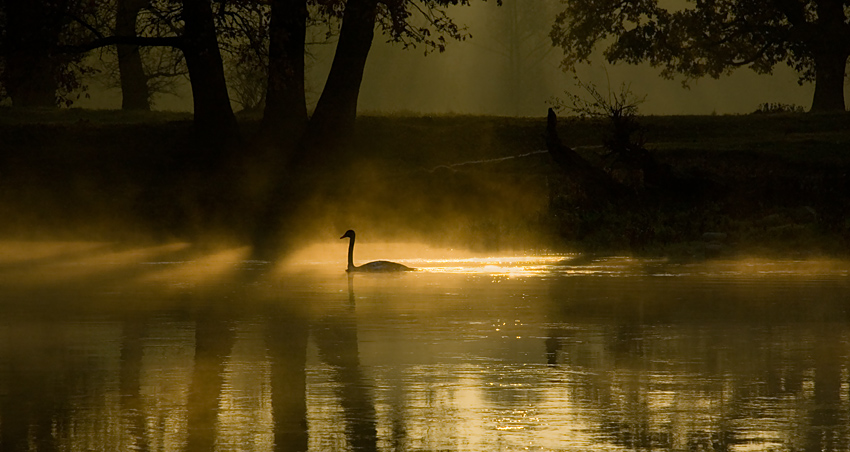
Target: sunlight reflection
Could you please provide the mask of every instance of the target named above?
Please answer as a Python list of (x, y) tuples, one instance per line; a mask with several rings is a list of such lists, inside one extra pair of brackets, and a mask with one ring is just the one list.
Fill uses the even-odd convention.
[(17, 264), (27, 262), (50, 260), (54, 261), (65, 258), (72, 258), (83, 254), (87, 254), (91, 253), (95, 250), (102, 249), (110, 245), (108, 243), (98, 242), (70, 242), (48, 241), (41, 242), (21, 241), (4, 241), (0, 243), (0, 265)]
[(244, 263), (250, 252), (250, 247), (240, 247), (242, 248), (227, 249), (204, 255), (194, 256), (191, 260), (172, 262), (142, 262), (156, 269), (151, 273), (140, 277), (139, 282), (179, 282), (183, 284), (200, 284), (212, 282), (224, 276)]
[[(843, 277), (850, 275), (850, 268), (844, 260), (826, 258), (801, 260), (789, 259), (740, 258), (720, 260), (685, 259), (678, 261), (662, 258), (639, 258), (624, 256), (598, 256), (574, 253), (560, 254), (529, 254), (525, 253), (490, 255), (458, 249), (433, 247), (415, 243), (362, 243), (358, 241), (354, 259), (357, 265), (376, 260), (392, 260), (424, 272), (437, 273), (497, 275), (511, 277), (549, 276), (660, 277), (706, 276), (723, 278), (728, 277), (758, 278), (763, 277), (780, 277), (784, 275)], [(345, 271), (347, 244), (343, 242), (328, 242), (309, 246), (292, 255), (278, 271), (283, 272), (319, 270)]]
[[(29, 243), (15, 242), (6, 251), (5, 258), (9, 261), (11, 256), (19, 256), (17, 261), (4, 266), (3, 279), (18, 284), (38, 284), (47, 281), (58, 283), (65, 281), (76, 281), (86, 277), (101, 276), (107, 274), (118, 275), (122, 272), (138, 270), (138, 264), (145, 261), (159, 258), (186, 250), (190, 246), (185, 243), (175, 243), (143, 247), (131, 247), (102, 243), (56, 242), (35, 242)], [(0, 243), (0, 248), (5, 248), (9, 242)], [(10, 249), (14, 251), (8, 255)]]

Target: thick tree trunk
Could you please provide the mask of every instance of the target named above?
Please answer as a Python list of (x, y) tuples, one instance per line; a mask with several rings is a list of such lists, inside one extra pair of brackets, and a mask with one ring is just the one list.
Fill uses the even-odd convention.
[(327, 150), (336, 146), (351, 134), (356, 117), (357, 103), (367, 57), (373, 40), (377, 8), (377, 0), (349, 0), (346, 4), (339, 39), (331, 69), (321, 96), (308, 125), (307, 138), (305, 143), (306, 149), (317, 163), (327, 163)]
[(195, 132), (200, 145), (220, 150), (241, 141), (236, 119), (231, 106), (224, 75), (223, 64), (217, 41), (210, 0), (183, 0), (184, 36), (184, 45), (183, 49), (189, 73), (193, 95)]
[(304, 206), (306, 190), (305, 186), (316, 185), (315, 170), (325, 167), (332, 162), (345, 161), (335, 154), (335, 149), (353, 132), (360, 86), (367, 57), (372, 44), (377, 8), (377, 0), (349, 0), (346, 4), (340, 35), (330, 73), (317, 106), (307, 125), (304, 135), (294, 149), (295, 155), (287, 161), (287, 173), (273, 182), (255, 223), (252, 239), (254, 258), (263, 260), (276, 258), (280, 252), (285, 252), (289, 246), (284, 234), (294, 235), (292, 220)]
[(6, 15), (5, 42), (2, 50), (4, 54), (5, 66), (2, 72), (3, 84), (15, 107), (55, 107), (57, 103), (56, 93), (58, 88), (57, 76), (60, 66), (57, 60), (51, 57), (52, 48), (57, 44), (61, 23), (56, 16), (60, 13), (51, 4), (41, 1), (21, 1), (7, 0), (2, 2)]
[[(122, 95), (122, 109), (129, 110), (150, 110), (149, 93), (146, 76), (143, 67), (139, 47), (134, 45), (117, 45), (118, 60)], [(115, 36), (136, 36), (136, 22), (139, 11), (148, 3), (148, 0), (118, 0), (115, 32)]]
[(815, 56), (815, 67), (816, 71), (815, 90), (811, 110), (813, 112), (845, 111), (844, 90), (845, 71), (848, 55), (840, 52), (828, 52)]
[(266, 102), (260, 136), (261, 142), (279, 145), (290, 149), (301, 138), (308, 119), (305, 94), (305, 67), (304, 60), (307, 13), (307, 5), (305, 0), (272, 0), (271, 8), (269, 55), (269, 69)]

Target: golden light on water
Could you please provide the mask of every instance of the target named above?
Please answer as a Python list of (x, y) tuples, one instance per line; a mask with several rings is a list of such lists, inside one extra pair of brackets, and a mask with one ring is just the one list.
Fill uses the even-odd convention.
[(207, 254), (192, 256), (188, 260), (175, 262), (165, 261), (153, 261), (144, 263), (154, 268), (153, 272), (146, 274), (139, 278), (139, 282), (172, 281), (179, 281), (184, 283), (199, 284), (213, 282), (232, 272), (249, 257), (250, 247), (241, 247), (222, 250), (217, 250)]
[[(784, 275), (836, 277), (850, 275), (850, 265), (844, 260), (825, 258), (799, 259), (773, 259), (746, 257), (718, 260), (707, 260), (699, 259), (674, 261), (666, 258), (640, 258), (625, 256), (584, 255), (575, 253), (557, 254), (529, 254), (522, 252), (506, 252), (495, 254), (478, 253), (460, 249), (434, 247), (416, 243), (362, 243), (358, 240), (354, 255), (354, 264), (359, 265), (376, 260), (389, 260), (413, 267), (420, 271), (432, 273), (495, 275), (509, 277), (558, 276), (592, 276), (625, 277), (645, 276), (668, 277), (696, 276), (711, 277), (744, 277), (748, 278), (779, 277)], [(321, 270), (345, 271), (348, 245), (347, 241), (318, 243), (304, 248), (291, 256), (279, 270), (283, 272)]]
[[(376, 260), (389, 260), (413, 267), (422, 272), (445, 274), (492, 275), (504, 277), (563, 276), (593, 276), (626, 277), (643, 276), (670, 277), (693, 276), (720, 278), (729, 277), (766, 278), (788, 276), (811, 277), (841, 277), (850, 275), (850, 265), (843, 260), (826, 258), (777, 260), (751, 257), (720, 260), (699, 260), (676, 262), (665, 259), (646, 259), (621, 256), (600, 256), (573, 254), (477, 253), (459, 249), (434, 247), (416, 243), (358, 243), (354, 258), (357, 265)], [(139, 283), (171, 281), (200, 284), (214, 281), (244, 265), (266, 265), (270, 263), (249, 261), (250, 247), (242, 247), (198, 250), (188, 243), (175, 243), (134, 247), (102, 242), (65, 242), (55, 241), (35, 242), (10, 241), (0, 244), (0, 278), (20, 284), (33, 283), (48, 279), (54, 283), (99, 275), (106, 271), (115, 275), (134, 276)], [(270, 274), (280, 276), (304, 273), (345, 272), (348, 241), (330, 241), (305, 247), (271, 269)]]
[[(657, 449), (690, 450), (700, 441), (735, 433), (735, 450), (804, 449), (812, 431), (842, 430), (848, 406), (846, 383), (823, 405), (824, 390), (846, 381), (848, 334), (844, 320), (848, 267), (843, 261), (746, 259), (679, 262), (628, 257), (505, 253), (491, 255), (412, 244), (365, 243), (355, 256), (357, 264), (384, 258), (420, 268), (417, 273), (345, 276), (346, 243), (331, 241), (302, 251), (281, 267), (249, 260), (248, 248), (201, 248), (183, 243), (135, 247), (79, 242), (9, 243), (0, 254), (0, 281), (12, 296), (0, 328), (2, 359), (29, 371), (0, 384), (28, 391), (20, 399), (71, 400), (65, 412), (45, 402), (44, 425), (56, 426), (57, 449), (80, 450), (91, 444), (108, 444), (111, 451), (137, 447), (160, 450), (185, 450), (200, 420), (212, 419), (211, 435), (221, 450), (274, 450), (277, 415), (308, 422), (303, 436), (312, 450), (341, 450), (351, 446), (350, 437), (371, 440), (375, 450), (626, 450), (636, 427), (667, 441)], [(295, 377), (307, 383), (296, 396), (301, 411), (275, 412), (275, 397), (291, 395), (286, 382)], [(230, 277), (247, 268), (264, 280), (241, 292), (246, 281)], [(67, 381), (78, 381), (90, 394), (66, 389)], [(199, 405), (214, 411), (215, 417), (195, 417)], [(289, 355), (294, 346), (304, 347), (303, 355)], [(17, 413), (18, 405), (8, 404), (6, 413)], [(771, 386), (765, 384), (764, 375), (776, 376)], [(41, 282), (46, 290), (31, 291)]]

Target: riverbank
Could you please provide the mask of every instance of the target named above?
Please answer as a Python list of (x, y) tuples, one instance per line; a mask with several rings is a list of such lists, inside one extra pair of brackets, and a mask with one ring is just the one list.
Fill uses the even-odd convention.
[[(545, 119), (459, 116), (419, 117), (359, 117), (358, 132), (347, 152), (348, 166), (328, 170), (322, 193), (312, 195), (311, 211), (299, 213), (300, 226), (317, 237), (334, 236), (349, 228), (368, 230), (371, 236), (392, 240), (413, 240), (478, 250), (525, 249), (702, 257), (708, 254), (847, 255), (850, 241), (850, 115), (785, 114), (726, 116), (645, 116), (647, 146), (658, 159), (680, 173), (706, 180), (723, 188), (724, 195), (702, 205), (666, 203), (646, 208), (639, 218), (614, 211), (565, 212), (555, 200), (558, 171), (544, 151)], [(203, 153), (191, 149), (191, 117), (185, 114), (71, 110), (24, 111), (0, 109), (0, 205), (5, 213), (0, 235), (18, 238), (52, 237), (109, 240), (245, 240), (254, 208), (244, 193), (259, 190), (247, 184), (236, 192), (221, 184), (204, 164)], [(558, 129), (563, 141), (598, 164), (604, 124), (593, 120), (563, 119)], [(258, 127), (258, 118), (242, 117), (240, 123), (247, 137)], [(627, 230), (641, 229), (640, 243), (625, 238)]]

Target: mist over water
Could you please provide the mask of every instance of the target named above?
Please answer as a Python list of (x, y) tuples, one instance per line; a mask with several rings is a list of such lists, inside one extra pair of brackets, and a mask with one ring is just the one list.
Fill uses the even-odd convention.
[(847, 265), (840, 261), (740, 260), (682, 264), (620, 257), (489, 255), (415, 245), (366, 243), (355, 257), (357, 262), (386, 257), (421, 269), (405, 274), (345, 274), (345, 242), (314, 245), (281, 265), (245, 260), (246, 249), (200, 250), (184, 243), (144, 248), (92, 243), (4, 243), (0, 257), (0, 444), (3, 450), (57, 449), (66, 450), (467, 450), (845, 450), (850, 447), (848, 381)]

